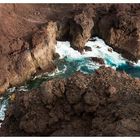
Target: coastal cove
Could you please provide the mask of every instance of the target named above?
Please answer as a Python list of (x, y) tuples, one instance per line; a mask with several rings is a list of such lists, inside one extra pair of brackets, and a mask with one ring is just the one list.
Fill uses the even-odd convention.
[[(1, 97), (0, 102), (0, 120), (3, 121), (5, 117), (5, 113), (7, 109), (9, 100), (13, 93), (20, 92), (26, 92), (35, 88), (36, 88), (40, 87), (41, 83), (45, 81), (48, 81), (55, 78), (67, 78), (72, 75), (79, 71), (85, 74), (91, 74), (95, 72), (95, 70), (99, 69), (101, 66), (110, 67), (118, 71), (123, 71), (135, 78), (140, 78), (140, 61), (137, 63), (132, 62), (122, 57), (120, 53), (115, 52), (112, 48), (105, 44), (105, 42), (101, 39), (97, 37), (95, 37), (91, 39), (84, 45), (91, 49), (88, 51), (84, 51), (82, 54), (76, 50), (72, 49), (68, 41), (64, 42), (65, 41), (57, 41), (56, 49), (56, 53), (59, 54), (59, 58), (55, 60), (55, 63), (57, 67), (54, 72), (49, 73), (45, 73), (34, 77), (28, 81), (23, 85), (19, 87), (15, 87), (9, 88), (5, 94)], [(102, 59), (104, 63), (99, 63), (92, 60), (95, 60), (91, 58), (100, 58)]]

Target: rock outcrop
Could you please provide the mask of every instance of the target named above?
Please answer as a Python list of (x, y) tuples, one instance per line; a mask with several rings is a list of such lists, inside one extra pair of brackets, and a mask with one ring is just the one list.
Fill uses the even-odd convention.
[[(49, 72), (56, 68), (52, 60), (59, 57), (59, 55), (55, 54), (55, 48), (56, 40), (66, 40), (70, 41), (72, 47), (82, 52), (85, 46), (85, 43), (89, 40), (91, 36), (100, 36), (109, 45), (115, 50), (122, 54), (127, 58), (134, 61), (140, 60), (140, 28), (140, 4), (61, 4), (59, 5), (53, 4), (0, 4), (0, 88), (0, 93), (3, 93), (9, 87), (17, 85), (29, 79), (33, 75), (39, 72)], [(89, 75), (85, 75), (79, 72), (66, 79), (54, 79), (43, 83), (39, 88), (26, 92), (14, 93), (7, 112), (6, 117), (0, 129), (0, 136), (65, 136), (139, 136), (140, 134), (140, 80), (132, 78), (125, 73), (116, 72), (110, 68), (101, 67), (95, 74)], [(104, 64), (103, 60), (98, 58), (92, 58), (92, 60), (102, 64)], [(90, 51), (90, 48), (86, 47), (85, 50)]]
[(47, 71), (51, 71), (55, 67), (52, 62), (54, 58), (55, 51), (54, 46), (57, 40), (69, 40), (73, 48), (77, 49), (81, 52), (83, 51), (85, 44), (91, 36), (98, 36), (104, 39), (106, 43), (113, 47), (113, 49), (124, 55), (125, 57), (135, 61), (137, 61), (140, 57), (139, 28), (140, 20), (140, 5), (138, 4), (60, 4), (59, 6), (55, 4), (1, 4), (0, 7), (0, 74), (0, 93), (4, 92), (7, 87), (19, 84), (30, 78), (30, 76), (40, 70)]
[(91, 57), (91, 60), (96, 63), (98, 63), (102, 65), (105, 65), (105, 63), (103, 59), (101, 58), (95, 57)]
[(101, 67), (95, 74), (89, 75), (85, 75), (79, 72), (67, 79), (54, 79), (43, 83), (40, 88), (25, 93), (23, 92), (17, 93), (15, 101), (12, 101), (7, 113), (6, 117), (4, 121), (0, 130), (0, 135), (9, 136), (36, 136), (34, 135), (43, 136), (140, 136), (140, 119), (139, 115), (140, 109), (140, 96), (139, 92), (140, 88), (140, 80), (132, 78), (125, 73), (121, 73), (109, 68)]
[[(2, 93), (10, 86), (14, 86), (20, 84), (28, 79), (34, 74), (41, 71), (48, 71), (48, 72), (52, 71), (55, 67), (53, 63), (53, 59), (55, 58), (55, 49), (56, 39), (69, 39), (72, 35), (72, 45), (78, 48), (84, 47), (84, 43), (90, 38), (91, 30), (93, 26), (93, 21), (90, 15), (90, 18), (86, 17), (89, 16), (86, 12), (82, 12), (85, 7), (94, 7), (92, 6), (75, 4), (71, 5), (59, 5), (59, 6), (51, 4), (46, 4), (42, 5), (36, 4), (37, 5), (27, 4), (22, 5), (18, 4), (5, 4), (0, 6), (0, 21), (1, 19), (0, 28), (0, 37), (1, 35), (0, 42), (0, 93)], [(76, 32), (72, 30), (75, 29), (79, 26), (78, 30)], [(70, 35), (70, 29), (73, 33)], [(70, 24), (74, 22), (76, 24)], [(68, 38), (65, 37), (68, 35)], [(65, 10), (65, 14), (63, 14)], [(88, 24), (88, 26), (85, 25)]]
[(72, 36), (71, 44), (73, 48), (74, 48), (80, 51), (81, 52), (82, 52), (86, 43), (90, 38), (91, 37), (91, 33), (92, 29), (94, 26), (93, 18), (95, 14), (94, 15), (93, 11), (87, 10), (85, 11), (84, 11), (78, 15), (75, 15), (74, 20), (70, 25), (70, 36)]
[[(105, 42), (114, 48), (114, 50), (118, 51), (118, 52), (123, 54), (124, 56), (125, 57), (134, 61), (136, 61), (139, 59), (140, 59), (140, 28), (139, 30), (140, 22), (140, 5), (138, 4), (116, 4), (112, 5), (108, 5), (104, 6), (102, 5), (98, 7), (97, 6), (96, 12), (97, 10), (96, 20), (96, 29), (94, 30), (99, 30), (95, 33), (105, 40)], [(102, 10), (101, 8), (102, 6)]]
[(48, 22), (45, 27), (37, 32), (33, 36), (32, 42), (32, 46), (27, 42), (26, 42), (21, 39), (12, 40), (9, 46), (9, 48), (4, 49), (6, 50), (1, 50), (0, 58), (0, 93), (2, 93), (10, 86), (14, 86), (20, 84), (25, 81), (27, 80), (40, 69), (41, 70), (51, 71), (55, 68), (53, 64), (53, 58), (55, 53), (56, 35), (57, 27), (55, 22)]

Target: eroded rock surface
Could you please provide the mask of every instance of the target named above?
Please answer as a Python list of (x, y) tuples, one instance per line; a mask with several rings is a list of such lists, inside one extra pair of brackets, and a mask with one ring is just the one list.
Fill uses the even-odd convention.
[(54, 58), (55, 51), (54, 47), (56, 40), (66, 40), (70, 41), (73, 48), (77, 49), (81, 52), (83, 51), (85, 44), (91, 36), (98, 36), (104, 39), (106, 43), (110, 45), (117, 51), (122, 54), (129, 59), (137, 61), (140, 57), (139, 29), (140, 19), (140, 4), (60, 4), (59, 6), (55, 4), (1, 4), (0, 7), (0, 74), (0, 93), (4, 92), (9, 86), (17, 85), (30, 78), (32, 74), (33, 74), (40, 70), (47, 71), (52, 71), (55, 67), (52, 62)]
[[(1, 19), (0, 28), (0, 37), (1, 35), (0, 42), (0, 93), (2, 93), (10, 86), (14, 86), (23, 82), (30, 78), (34, 74), (39, 71), (49, 71), (47, 72), (53, 71), (55, 67), (53, 63), (53, 59), (55, 58), (55, 49), (56, 39), (62, 40), (65, 39), (70, 40), (70, 31), (73, 28), (77, 29), (78, 25), (80, 27), (75, 33), (75, 31), (71, 34), (72, 38), (72, 44), (78, 48), (84, 47), (84, 43), (90, 38), (91, 30), (93, 26), (93, 19), (86, 17), (89, 15), (85, 12), (88, 10), (82, 11), (86, 7), (92, 7), (95, 5), (81, 5), (77, 4), (63, 5), (63, 4), (58, 6), (54, 4), (21, 4), (23, 5), (17, 4), (0, 4), (0, 21)], [(70, 25), (71, 22), (76, 22), (77, 24), (76, 26), (72, 24)], [(65, 37), (68, 35), (68, 38)], [(88, 24), (88, 26), (85, 25)]]
[(53, 59), (55, 51), (56, 37), (56, 35), (57, 27), (55, 22), (48, 22), (42, 29), (38, 31), (33, 35), (32, 44), (32, 45), (19, 38), (11, 41), (10, 45), (9, 43), (9, 48), (5, 48), (5, 51), (1, 46), (0, 63), (0, 93), (2, 93), (10, 86), (14, 86), (18, 84), (20, 84), (26, 80), (27, 80), (40, 69), (42, 70), (51, 71), (53, 68), (54, 70)]
[[(96, 10), (97, 10), (96, 22), (96, 26), (95, 30), (99, 30), (97, 31), (97, 35), (98, 35), (106, 41), (106, 43), (113, 47), (115, 50), (121, 53), (127, 58), (135, 61), (139, 59), (140, 59), (140, 28), (139, 30), (140, 22), (140, 5), (138, 4), (118, 4), (116, 5), (105, 5), (107, 6), (100, 5)], [(103, 8), (101, 10), (100, 6)]]
[[(93, 17), (96, 15), (93, 13), (93, 8), (89, 10), (84, 11), (78, 15), (75, 15), (73, 23), (71, 23), (70, 30), (70, 36), (72, 36), (72, 38), (71, 45), (76, 49), (82, 52), (84, 48), (85, 44), (89, 39), (91, 37), (92, 29), (94, 26)], [(91, 12), (90, 10), (91, 10), (92, 10)]]
[(22, 92), (16, 95), (16, 100), (12, 102), (9, 108), (5, 119), (0, 130), (0, 135), (13, 135), (11, 136), (20, 135), (28, 135), (62, 136), (140, 136), (140, 113), (140, 93), (139, 95), (140, 87), (140, 80), (129, 77), (126, 73), (121, 73), (109, 68), (101, 67), (95, 74), (89, 75), (85, 75), (79, 72), (75, 74), (71, 77), (67, 79), (56, 79), (45, 82), (41, 85), (40, 89), (34, 90), (27, 93)]
[[(85, 44), (91, 36), (98, 36), (104, 39), (106, 43), (113, 47), (113, 49), (121, 53), (127, 58), (137, 61), (140, 57), (139, 29), (140, 19), (140, 4), (63, 4), (59, 5), (51, 4), (38, 4), (34, 5), (30, 4), (1, 4), (0, 7), (0, 87), (0, 93), (3, 93), (8, 87), (17, 85), (29, 79), (31, 76), (39, 71), (52, 71), (55, 67), (52, 60), (60, 56), (55, 54), (55, 48), (56, 40), (67, 40), (71, 42), (71, 46), (81, 52), (83, 51)], [(23, 92), (17, 93), (15, 100), (11, 101), (10, 107), (8, 109), (6, 117), (0, 130), (0, 135), (3, 136), (32, 136), (36, 135), (55, 136), (134, 136), (140, 136), (140, 93), (140, 80), (132, 78), (125, 73), (116, 72), (110, 68), (101, 67), (94, 75), (86, 75), (78, 73), (67, 79), (55, 79), (43, 83), (40, 88), (25, 93)], [(103, 64), (103, 60), (94, 57), (93, 61), (97, 61)]]

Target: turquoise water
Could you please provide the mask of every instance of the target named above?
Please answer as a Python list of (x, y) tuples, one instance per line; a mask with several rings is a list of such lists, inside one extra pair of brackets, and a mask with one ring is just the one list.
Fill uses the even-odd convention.
[[(42, 82), (50, 80), (54, 78), (66, 78), (70, 76), (76, 72), (76, 71), (80, 71), (86, 74), (90, 74), (94, 72), (96, 70), (92, 68), (94, 64), (92, 64), (91, 60), (87, 58), (79, 60), (71, 61), (67, 60), (69, 59), (63, 58), (65, 59), (61, 59), (57, 61), (56, 60), (57, 69), (52, 73), (48, 74), (44, 74), (40, 76), (38, 76), (32, 79), (26, 83), (27, 89), (31, 89), (39, 87)], [(85, 65), (86, 64), (88, 65)]]
[(121, 65), (115, 70), (120, 71), (125, 71), (125, 72), (133, 77), (135, 77), (140, 78), (140, 67), (138, 66), (133, 66), (128, 64), (124, 64), (122, 65)]
[(139, 77), (140, 79), (140, 60), (137, 64), (135, 63), (130, 62), (126, 59), (121, 56), (121, 55), (114, 51), (109, 51), (110, 47), (109, 46), (105, 44), (103, 40), (96, 37), (93, 39), (96, 41), (88, 41), (85, 45), (91, 47), (92, 51), (86, 52), (82, 54), (75, 50), (71, 48), (70, 43), (68, 42), (62, 42), (58, 41), (56, 47), (56, 52), (60, 55), (59, 59), (55, 61), (57, 68), (54, 72), (50, 73), (45, 73), (32, 78), (31, 80), (27, 81), (24, 85), (19, 87), (15, 87), (8, 89), (6, 94), (2, 97), (0, 99), (0, 120), (4, 120), (5, 114), (5, 112), (8, 106), (9, 96), (11, 94), (14, 92), (20, 91), (24, 91), (25, 92), (34, 88), (35, 88), (39, 87), (42, 82), (47, 81), (54, 78), (66, 78), (73, 74), (77, 71), (80, 71), (86, 74), (90, 74), (95, 72), (94, 71), (103, 65), (101, 65), (92, 61), (91, 57), (96, 57), (101, 58), (104, 60), (106, 68), (107, 67), (111, 67), (116, 70), (119, 71), (124, 71), (134, 77)]
[(54, 72), (47, 74), (43, 74), (35, 77), (26, 83), (26, 90), (30, 90), (30, 89), (39, 87), (40, 85), (43, 81), (47, 81), (54, 78), (66, 78), (73, 74), (77, 71), (80, 71), (86, 74), (90, 74), (92, 73), (102, 65), (99, 64), (92, 61), (91, 57), (98, 57), (103, 59), (106, 67), (111, 67), (116, 70), (119, 71), (124, 71), (134, 77), (140, 77), (140, 62), (136, 64), (136, 63), (129, 62), (128, 60), (124, 58), (118, 53), (112, 50), (112, 52), (109, 51), (110, 47), (107, 45), (105, 43), (102, 39), (100, 39), (97, 37), (94, 38), (95, 41), (88, 41), (86, 44), (86, 46), (92, 47), (91, 48), (92, 51), (85, 52), (82, 54), (72, 48), (71, 49), (70, 43), (66, 41), (67, 42), (58, 41), (56, 47), (56, 51), (60, 56), (60, 58), (59, 59), (55, 61), (57, 68)]

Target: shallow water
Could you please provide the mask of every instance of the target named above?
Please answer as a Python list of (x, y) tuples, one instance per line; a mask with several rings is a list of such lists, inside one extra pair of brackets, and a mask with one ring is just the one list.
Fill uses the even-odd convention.
[(93, 40), (95, 41), (88, 41), (85, 45), (91, 47), (92, 51), (85, 52), (82, 54), (70, 47), (70, 43), (66, 41), (66, 42), (57, 41), (56, 50), (56, 51), (60, 56), (59, 60), (56, 60), (55, 63), (57, 65), (57, 69), (53, 72), (48, 74), (49, 73), (45, 73), (41, 75), (39, 75), (26, 82), (25, 85), (16, 88), (14, 87), (7, 90), (7, 92), (4, 97), (1, 97), (0, 102), (0, 120), (4, 120), (5, 114), (5, 112), (8, 106), (9, 97), (8, 95), (13, 93), (14, 92), (19, 91), (23, 91), (25, 92), (34, 88), (36, 88), (40, 86), (40, 85), (43, 81), (47, 81), (54, 78), (59, 78), (68, 77), (77, 71), (80, 71), (86, 74), (90, 74), (92, 73), (101, 66), (100, 64), (96, 63), (91, 60), (91, 57), (98, 57), (103, 59), (106, 67), (111, 67), (119, 71), (124, 71), (134, 77), (140, 77), (140, 60), (137, 64), (135, 63), (129, 62), (128, 60), (124, 58), (118, 53), (114, 51), (109, 51), (110, 47), (104, 43), (104, 41), (96, 37)]

